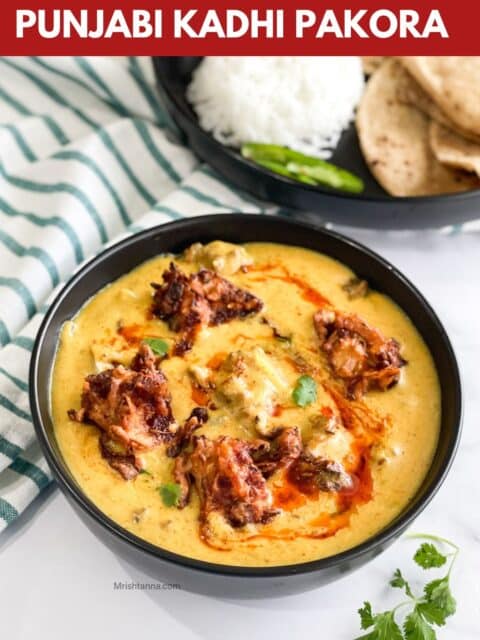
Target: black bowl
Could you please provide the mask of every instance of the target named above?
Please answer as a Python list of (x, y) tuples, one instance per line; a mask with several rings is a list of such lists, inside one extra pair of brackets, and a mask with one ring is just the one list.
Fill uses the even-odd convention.
[[(181, 584), (186, 589), (205, 593), (251, 597), (275, 595), (311, 589), (337, 578), (369, 561), (395, 540), (428, 504), (442, 483), (451, 465), (459, 438), (461, 419), (461, 389), (457, 363), (448, 338), (440, 322), (427, 302), (409, 281), (390, 264), (364, 247), (338, 234), (275, 217), (252, 215), (230, 214), (191, 218), (156, 227), (126, 239), (97, 256), (79, 271), (64, 288), (50, 308), (40, 328), (33, 351), (30, 372), (30, 402), (35, 429), (44, 454), (60, 487), (80, 517), (109, 547), (136, 567), (160, 580)], [(50, 414), (49, 382), (59, 334), (63, 323), (74, 316), (83, 304), (100, 289), (146, 260), (164, 252), (179, 252), (194, 242), (205, 242), (219, 238), (230, 242), (269, 241), (305, 247), (322, 252), (346, 264), (359, 276), (368, 280), (372, 287), (387, 294), (408, 314), (430, 349), (440, 378), (442, 398), (441, 435), (433, 463), (419, 491), (400, 515), (383, 530), (361, 545), (332, 557), (302, 564), (264, 568), (235, 567), (208, 563), (175, 554), (154, 546), (130, 533), (103, 514), (85, 495), (68, 469), (57, 444)]]
[(480, 189), (456, 194), (403, 198), (389, 196), (376, 181), (369, 171), (361, 153), (354, 123), (345, 131), (332, 157), (332, 162), (353, 172), (365, 181), (365, 190), (362, 194), (353, 195), (327, 188), (309, 186), (275, 174), (243, 158), (239, 152), (220, 143), (200, 127), (196, 116), (186, 98), (186, 91), (192, 72), (202, 59), (198, 57), (154, 57), (153, 62), (157, 80), (167, 107), (172, 117), (197, 155), (238, 187), (247, 191), (259, 199), (273, 202), (283, 207), (306, 210), (334, 223), (382, 229), (412, 229), (442, 227), (477, 219), (480, 206)]

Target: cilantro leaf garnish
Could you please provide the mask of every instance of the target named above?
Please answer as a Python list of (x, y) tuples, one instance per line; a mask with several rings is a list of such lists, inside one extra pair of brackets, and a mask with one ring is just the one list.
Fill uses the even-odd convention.
[(143, 342), (149, 346), (152, 350), (154, 354), (159, 356), (163, 356), (167, 354), (169, 350), (169, 345), (165, 340), (158, 338), (150, 337), (146, 337), (148, 338), (144, 338)]
[(423, 617), (417, 607), (406, 617), (403, 627), (406, 640), (436, 640), (436, 635), (435, 631), (429, 623)]
[(424, 606), (425, 615), (430, 617), (431, 621), (441, 626), (445, 624), (446, 618), (454, 614), (456, 610), (456, 601), (451, 592), (449, 581), (449, 573), (444, 578), (432, 581), (425, 586), (424, 591), (426, 602)]
[(367, 629), (374, 624), (374, 619), (370, 602), (365, 601), (363, 607), (358, 610), (361, 620), (361, 629)]
[(393, 587), (396, 588), (404, 589), (405, 593), (410, 597), (414, 597), (413, 596), (412, 592), (408, 583), (404, 578), (399, 568), (397, 568), (392, 579), (389, 584)]
[[(397, 569), (389, 583), (392, 587), (402, 589), (408, 598), (389, 611), (378, 614), (373, 613), (371, 604), (367, 602), (358, 610), (361, 628), (369, 632), (355, 640), (437, 640), (435, 627), (444, 626), (447, 618), (456, 612), (456, 602), (451, 592), (450, 585), (450, 574), (459, 550), (455, 544), (443, 538), (430, 535), (422, 535), (417, 537), (427, 539), (417, 550), (414, 556), (414, 561), (425, 570), (442, 567), (450, 556), (451, 560), (447, 573), (444, 577), (431, 581), (424, 586), (422, 595), (416, 596), (401, 571)], [(403, 621), (402, 629), (396, 617), (398, 609), (409, 607)], [(449, 546), (453, 549), (452, 553), (444, 554), (430, 541)]]
[(425, 569), (443, 566), (447, 561), (447, 557), (439, 552), (433, 543), (423, 543), (414, 555), (414, 561), (420, 566)]
[(292, 397), (297, 406), (304, 407), (315, 401), (317, 397), (317, 386), (315, 381), (310, 375), (303, 375), (298, 378), (296, 385), (292, 393)]
[(393, 611), (389, 611), (373, 615), (369, 603), (364, 603), (370, 607), (366, 618), (362, 619), (362, 623), (369, 625), (361, 627), (365, 629), (373, 627), (372, 631), (364, 635), (357, 638), (356, 640), (403, 640), (402, 632), (395, 620)]
[(181, 488), (179, 484), (170, 482), (169, 483), (165, 483), (158, 488), (160, 495), (165, 506), (169, 507), (178, 506), (180, 500), (181, 492)]

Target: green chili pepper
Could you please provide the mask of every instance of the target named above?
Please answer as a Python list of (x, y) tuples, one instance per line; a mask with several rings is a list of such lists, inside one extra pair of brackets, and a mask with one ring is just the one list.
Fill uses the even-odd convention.
[(359, 193), (363, 191), (364, 187), (363, 181), (355, 175), (322, 159), (307, 155), (291, 149), (277, 145), (257, 143), (247, 143), (242, 146), (241, 152), (244, 157), (281, 175), (302, 181), (308, 184), (325, 185), (353, 193)]

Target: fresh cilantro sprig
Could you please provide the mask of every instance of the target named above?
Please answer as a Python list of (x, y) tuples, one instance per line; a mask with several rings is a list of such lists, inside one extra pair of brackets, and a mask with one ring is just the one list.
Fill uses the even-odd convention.
[[(392, 587), (402, 589), (408, 598), (391, 610), (380, 613), (374, 613), (371, 605), (367, 600), (359, 611), (361, 629), (369, 631), (355, 640), (437, 640), (436, 632), (434, 627), (445, 625), (447, 618), (453, 615), (456, 610), (456, 602), (451, 592), (450, 585), (450, 574), (459, 551), (457, 545), (443, 538), (432, 535), (422, 534), (410, 537), (426, 540), (417, 550), (413, 558), (417, 565), (426, 570), (444, 566), (450, 558), (450, 565), (445, 576), (425, 584), (422, 595), (416, 596), (413, 592), (408, 582), (398, 568), (389, 583)], [(406, 606), (411, 608), (405, 616), (402, 625), (397, 621), (397, 611)], [(436, 545), (448, 546), (452, 551), (443, 554)]]

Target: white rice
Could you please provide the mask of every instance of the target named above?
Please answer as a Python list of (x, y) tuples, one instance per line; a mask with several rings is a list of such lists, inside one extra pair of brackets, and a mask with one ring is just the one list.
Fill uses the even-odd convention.
[(187, 92), (187, 97), (197, 114), (201, 127), (212, 133), (215, 138), (224, 144), (239, 148), (244, 142), (259, 142), (283, 145), (306, 153), (328, 158), (338, 142), (341, 133), (353, 119), (355, 108), (363, 92), (364, 82), (361, 60), (357, 57), (206, 57), (195, 71)]

